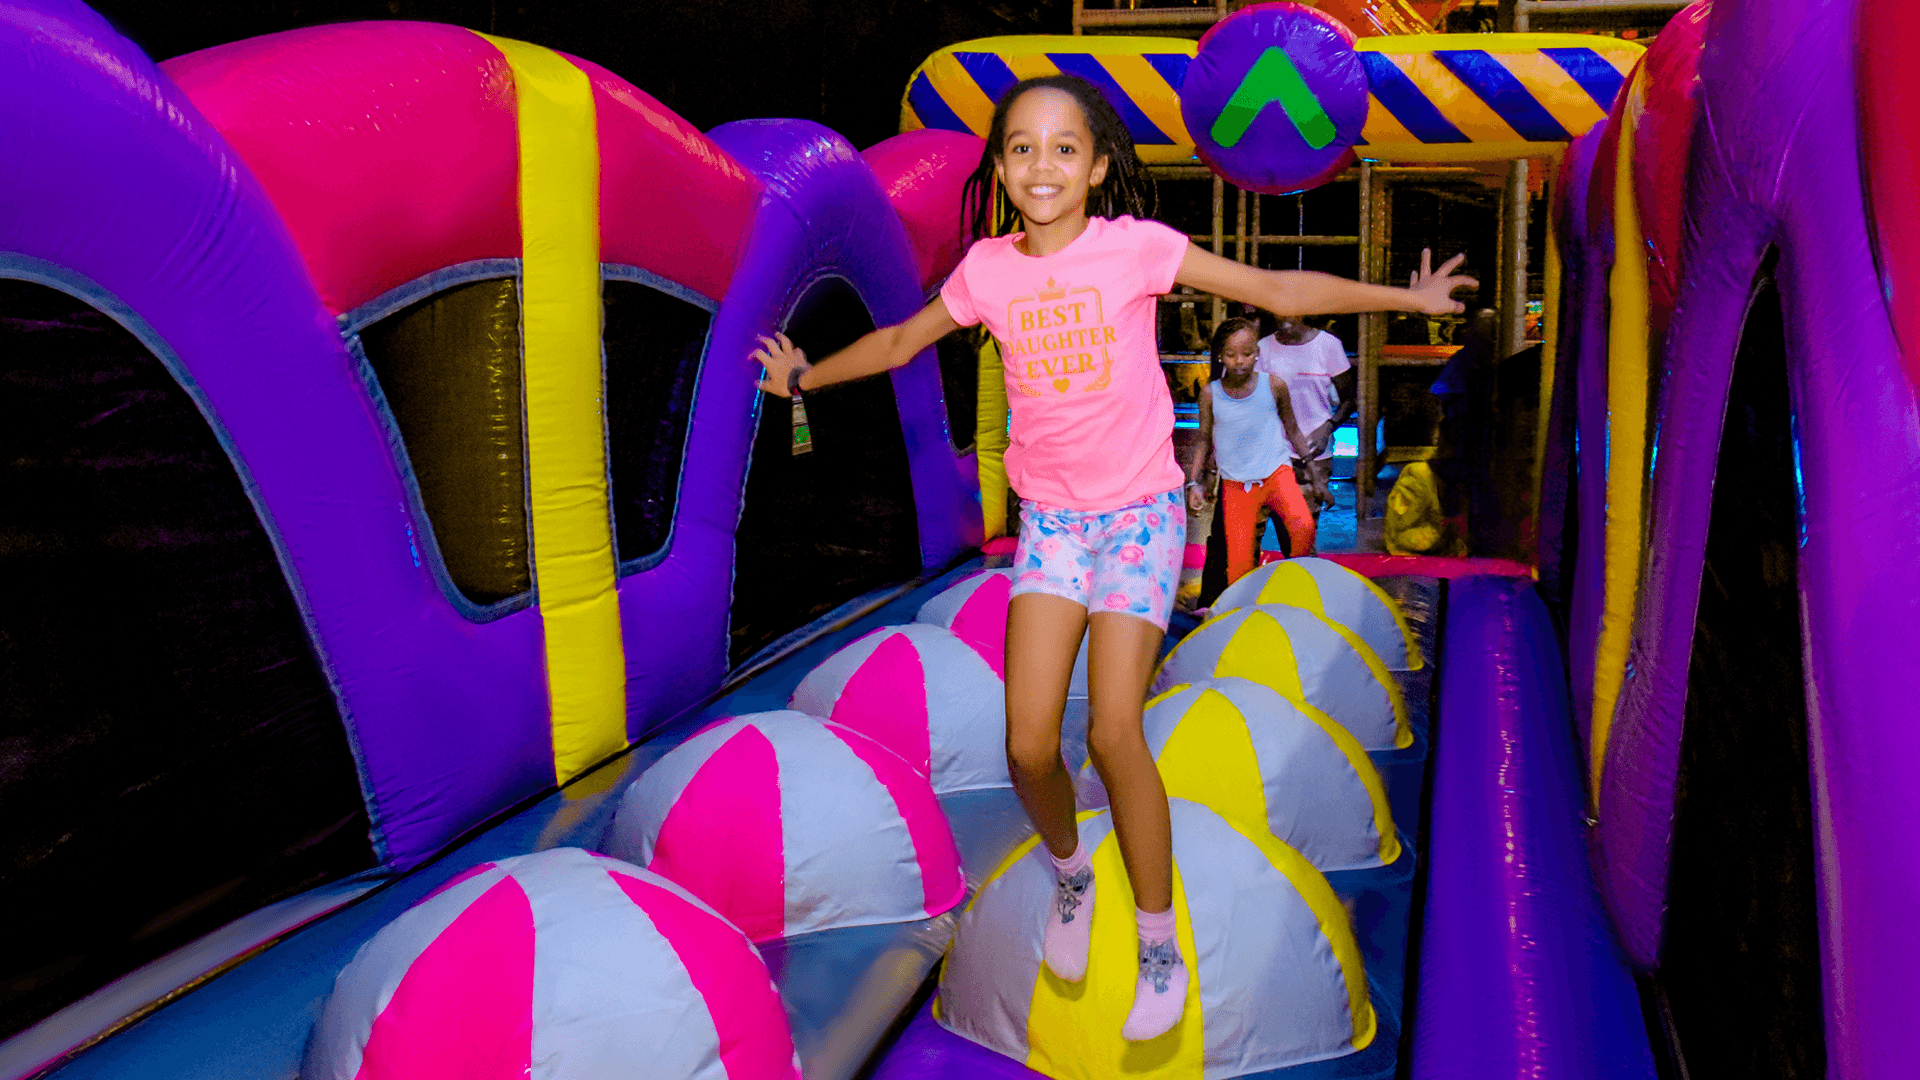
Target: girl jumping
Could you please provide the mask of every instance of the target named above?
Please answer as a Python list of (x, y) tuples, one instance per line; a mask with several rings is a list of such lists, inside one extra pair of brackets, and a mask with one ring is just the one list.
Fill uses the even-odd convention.
[(1461, 311), (1450, 292), (1476, 283), (1450, 274), (1460, 259), (1415, 276), (1411, 290), (1360, 284), (1313, 272), (1266, 272), (1202, 251), (1170, 227), (1144, 219), (1151, 187), (1124, 124), (1098, 90), (1077, 77), (1058, 75), (1020, 81), (998, 101), (982, 158), (962, 197), (974, 243), (930, 305), (904, 323), (874, 331), (814, 365), (781, 334), (751, 354), (767, 371), (762, 390), (783, 397), (901, 367), (953, 330), (984, 321), (999, 343), (1011, 412), (1006, 474), (1023, 501), (1005, 663), (1008, 759), (1016, 792), (1054, 859), (1058, 889), (1044, 929), (1043, 959), (1059, 978), (1078, 982), (1087, 970), (1093, 879), (1089, 852), (1078, 843), (1074, 795), (1059, 748), (1062, 713), (1079, 643), (1090, 632), (1090, 755), (1110, 795), (1113, 821), (1135, 902), (1140, 948), (1135, 1000), (1120, 1034), (1131, 1041), (1158, 1038), (1178, 1022), (1188, 993), (1188, 969), (1175, 943), (1169, 809), (1162, 783), (1141, 731), (1143, 701), (1173, 601), (1185, 542), (1184, 476), (1172, 449), (1173, 409), (1158, 356), (1156, 297), (1182, 284), (1278, 312), (1319, 313), (1396, 310), (1443, 314)]
[(1224, 514), (1229, 585), (1255, 568), (1257, 557), (1256, 517), (1263, 504), (1279, 514), (1290, 539), (1289, 555), (1300, 558), (1313, 552), (1317, 526), (1294, 475), (1291, 459), (1308, 457), (1309, 442), (1299, 429), (1286, 382), (1253, 369), (1259, 357), (1257, 324), (1243, 318), (1223, 319), (1213, 334), (1211, 345), (1211, 381), (1199, 399), (1199, 446), (1187, 475), (1188, 506), (1198, 511), (1207, 493), (1201, 481), (1210, 461), (1218, 466), (1221, 477), (1220, 511)]

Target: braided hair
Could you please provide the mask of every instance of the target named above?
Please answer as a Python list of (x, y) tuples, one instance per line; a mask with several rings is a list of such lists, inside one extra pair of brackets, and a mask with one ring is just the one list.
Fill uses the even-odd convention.
[(1139, 160), (1129, 131), (1109, 101), (1090, 83), (1076, 75), (1058, 74), (1022, 80), (1005, 91), (998, 100), (981, 160), (964, 185), (961, 206), (962, 225), (972, 241), (1013, 232), (1020, 224), (1018, 213), (998, 188), (996, 166), (1003, 158), (1008, 114), (1013, 103), (1030, 90), (1049, 88), (1065, 92), (1075, 99), (1091, 131), (1094, 159), (1104, 155), (1109, 160), (1104, 182), (1090, 190), (1086, 210), (1090, 217), (1150, 216), (1157, 202), (1152, 182)]
[(1257, 341), (1260, 336), (1260, 328), (1256, 322), (1246, 318), (1234, 317), (1224, 319), (1215, 327), (1210, 344), (1210, 359), (1209, 382), (1220, 381), (1224, 378), (1224, 351), (1229, 340), (1239, 331), (1248, 330), (1254, 332)]

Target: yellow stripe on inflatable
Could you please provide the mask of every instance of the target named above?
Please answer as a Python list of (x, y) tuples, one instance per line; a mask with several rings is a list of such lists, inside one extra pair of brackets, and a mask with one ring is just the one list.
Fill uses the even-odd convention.
[(1498, 62), (1523, 83), (1539, 105), (1569, 132), (1583, 133), (1605, 119), (1606, 113), (1566, 70), (1547, 55), (1537, 51), (1511, 52), (1504, 49), (1490, 53)]
[[(1168, 797), (1183, 798), (1204, 805), (1229, 821), (1270, 833), (1259, 760), (1244, 718), (1230, 699), (1209, 688), (1191, 705), (1156, 760)], [(1380, 836), (1379, 852), (1383, 865), (1397, 861), (1401, 851), (1384, 787), (1369, 756), (1350, 732), (1315, 709), (1303, 712), (1334, 741), (1370, 795), (1376, 829)]]
[(1374, 678), (1387, 692), (1394, 713), (1396, 728), (1395, 747), (1403, 749), (1414, 744), (1408, 709), (1398, 682), (1372, 647), (1344, 624), (1330, 619), (1322, 619), (1333, 629), (1358, 653)]
[[(1298, 673), (1298, 663), (1288, 635), (1278, 622), (1255, 611), (1248, 615), (1223, 648), (1212, 674), (1219, 677), (1242, 677), (1271, 688), (1309, 715), (1327, 716), (1307, 700)], [(1414, 743), (1406, 704), (1397, 684), (1375, 652), (1343, 625), (1322, 619), (1350, 645), (1354, 646), (1376, 680), (1386, 689), (1394, 712), (1396, 729), (1395, 746), (1403, 749)]]
[[(1441, 115), (1476, 143), (1523, 143), (1527, 142), (1506, 121), (1434, 56), (1431, 46), (1417, 50), (1366, 50), (1381, 52), (1413, 82)], [(1368, 39), (1384, 42), (1395, 39)]]
[[(1263, 585), (1255, 601), (1261, 604), (1273, 603), (1303, 608), (1330, 622), (1338, 622), (1327, 615), (1317, 579), (1298, 564), (1284, 560)], [(1417, 637), (1405, 619), (1399, 604), (1370, 578), (1355, 573), (1356, 578), (1379, 600), (1392, 615), (1406, 645), (1410, 670), (1420, 670), (1424, 665)]]
[(1632, 163), (1638, 113), (1634, 99), (1643, 92), (1638, 76), (1629, 84), (1616, 160), (1614, 202), (1616, 255), (1609, 282), (1611, 305), (1609, 332), (1607, 490), (1604, 544), (1603, 608), (1596, 651), (1591, 731), (1590, 796), (1597, 811), (1601, 779), (1615, 706), (1622, 686), (1636, 608), (1642, 549), (1642, 526), (1648, 393), (1648, 347), (1649, 289), (1644, 240), (1634, 196)]
[(1005, 57), (1009, 68), (1016, 77), (1022, 80), (1059, 74), (1059, 67), (1044, 55), (1035, 53), (1016, 53)]
[(1009, 408), (1002, 362), (996, 341), (989, 336), (979, 351), (974, 444), (977, 473), (986, 538), (990, 539), (1006, 535), (1008, 485), (1004, 458), (1009, 442), (1007, 426)]
[[(1172, 1034), (1144, 1043), (1129, 1043), (1117, 1037), (1132, 1005), (1134, 978), (1087, 978), (1078, 983), (1065, 983), (1042, 963), (1027, 1015), (1030, 1052), (1026, 1065), (1051, 1076), (1127, 1077), (1142, 1080), (1198, 1080), (1203, 1074), (1205, 1046), (1198, 965), (1189, 966), (1191, 982), (1184, 1011)], [(1100, 891), (1093, 906), (1089, 955), (1094, 961), (1136, 958), (1138, 937), (1134, 899), (1115, 830), (1106, 836), (1091, 854)], [(1180, 951), (1187, 958), (1198, 957), (1186, 896), (1176, 859), (1171, 879)]]
[(1370, 159), (1376, 159), (1383, 153), (1391, 153), (1393, 149), (1419, 145), (1419, 140), (1386, 109), (1375, 96), (1369, 94), (1369, 109), (1362, 133), (1364, 144), (1355, 148), (1356, 153)]
[(1177, 94), (1164, 92), (1165, 80), (1146, 58), (1140, 55), (1111, 54), (1101, 57), (1101, 64), (1129, 94), (1130, 98), (1141, 111), (1163, 131), (1182, 141), (1188, 138)]
[(1246, 723), (1232, 700), (1211, 689), (1202, 691), (1185, 712), (1155, 761), (1169, 797), (1185, 798), (1200, 803), (1230, 821), (1237, 821), (1267, 830), (1268, 812), (1258, 756)]
[(523, 248), (521, 280), (526, 422), (535, 579), (543, 629), (556, 779), (563, 784), (626, 746), (625, 674), (608, 503), (602, 403), (599, 194), (600, 166), (594, 101), (587, 75), (551, 49), (480, 34), (503, 54), (514, 76), (519, 142), (519, 208)]
[(1565, 142), (1529, 141), (1432, 54), (1436, 51), (1482, 51), (1515, 78), (1530, 98), (1574, 136), (1586, 133), (1606, 112), (1544, 49), (1579, 49), (1592, 52), (1624, 76), (1646, 50), (1635, 42), (1601, 36), (1545, 34), (1432, 34), (1372, 37), (1356, 41), (1356, 52), (1380, 54), (1398, 68), (1436, 111), (1473, 142), (1423, 142), (1396, 119), (1376, 95), (1370, 95), (1369, 112), (1357, 153), (1368, 159), (1386, 162), (1445, 164), (1556, 156), (1564, 149)]
[[(995, 104), (966, 73), (952, 53), (943, 50), (928, 59), (923, 69), (929, 81), (954, 114), (967, 124), (974, 135), (983, 137), (988, 133)], [(902, 115), (913, 119), (912, 109), (906, 108)], [(916, 120), (914, 127), (920, 127)]]
[(1230, 825), (1258, 847), (1274, 867), (1290, 881), (1311, 910), (1341, 969), (1348, 993), (1350, 1015), (1353, 1019), (1354, 1030), (1351, 1044), (1357, 1052), (1369, 1046), (1377, 1032), (1377, 1018), (1371, 1006), (1362, 958), (1346, 910), (1323, 875), (1294, 849), (1268, 834), (1247, 832), (1229, 820)]
[[(1191, 39), (1119, 36), (1014, 35), (964, 41), (940, 50), (928, 57), (910, 77), (901, 108), (901, 131), (911, 131), (928, 125), (949, 127), (954, 119), (984, 138), (990, 127), (995, 95), (1012, 81), (1057, 74), (1062, 70), (1051, 56), (1080, 58), (1097, 65), (1116, 88), (1129, 104), (1140, 112), (1171, 142), (1159, 142), (1136, 133), (1138, 155), (1147, 164), (1187, 163), (1193, 159), (1193, 146), (1181, 116), (1178, 95), (1166, 76), (1146, 57), (1178, 54), (1190, 59), (1197, 53), (1196, 43)], [(924, 117), (915, 106), (916, 95), (932, 95), (921, 99), (929, 112)], [(976, 70), (970, 71), (958, 54), (966, 54)]]

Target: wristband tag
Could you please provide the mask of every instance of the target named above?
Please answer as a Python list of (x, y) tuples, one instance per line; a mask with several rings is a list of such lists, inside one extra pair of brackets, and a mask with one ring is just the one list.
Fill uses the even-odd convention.
[(803, 401), (800, 397), (796, 396), (791, 399), (791, 410), (792, 456), (798, 457), (810, 453), (812, 449), (810, 424)]

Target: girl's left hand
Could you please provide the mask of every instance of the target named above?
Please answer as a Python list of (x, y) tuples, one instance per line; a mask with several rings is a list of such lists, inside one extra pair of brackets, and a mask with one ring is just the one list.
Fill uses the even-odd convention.
[(1414, 294), (1414, 309), (1429, 315), (1459, 314), (1465, 312), (1464, 304), (1451, 298), (1452, 291), (1461, 288), (1477, 288), (1479, 283), (1475, 278), (1452, 274), (1465, 259), (1465, 254), (1459, 254), (1448, 260), (1436, 271), (1431, 268), (1431, 249), (1423, 249), (1420, 268), (1410, 279), (1409, 291)]
[(788, 397), (789, 373), (796, 368), (803, 372), (810, 369), (803, 350), (796, 347), (784, 333), (777, 332), (773, 337), (762, 336), (758, 339), (761, 347), (750, 354), (750, 359), (762, 365), (767, 374), (758, 387), (763, 391), (781, 397)]
[(1334, 430), (1332, 421), (1328, 420), (1315, 429), (1307, 438), (1306, 453), (1298, 455), (1307, 460), (1317, 459), (1326, 449), (1331, 439)]

